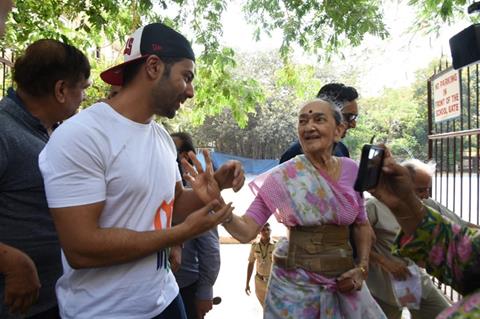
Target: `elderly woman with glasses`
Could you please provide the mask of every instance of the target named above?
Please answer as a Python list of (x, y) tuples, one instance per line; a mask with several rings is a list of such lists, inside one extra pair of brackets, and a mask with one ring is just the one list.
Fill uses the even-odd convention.
[[(269, 280), (263, 318), (358, 318), (386, 318), (363, 282), (368, 270), (371, 234), (361, 194), (354, 191), (353, 186), (358, 168), (357, 164), (349, 158), (331, 156), (334, 143), (340, 139), (345, 128), (338, 107), (331, 101), (316, 99), (303, 105), (298, 116), (298, 137), (305, 153), (280, 165), (254, 180), (249, 185), (257, 196), (243, 217), (234, 215), (223, 224), (229, 233), (242, 242), (248, 242), (256, 236), (272, 214), (289, 229), (288, 237), (279, 241), (274, 252), (274, 262)], [(195, 162), (197, 170), (183, 162), (189, 173), (187, 177), (193, 188), (208, 187), (211, 197), (202, 199), (209, 202), (212, 198), (221, 198), (215, 181), (212, 176), (213, 171), (206, 155), (207, 169), (204, 173), (199, 163)], [(349, 227), (352, 223), (354, 241), (357, 247), (358, 258), (354, 261), (349, 240)]]

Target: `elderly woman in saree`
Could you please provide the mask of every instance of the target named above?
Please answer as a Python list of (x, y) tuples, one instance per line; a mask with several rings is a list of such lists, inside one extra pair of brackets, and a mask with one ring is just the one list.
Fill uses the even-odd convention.
[[(272, 214), (288, 228), (288, 237), (280, 240), (274, 253), (273, 263), (264, 310), (264, 318), (323, 318), (386, 318), (379, 306), (375, 302), (364, 282), (368, 270), (371, 234), (361, 195), (352, 189), (358, 168), (357, 164), (349, 158), (331, 156), (334, 143), (340, 140), (344, 129), (339, 109), (331, 101), (316, 99), (301, 106), (298, 117), (298, 136), (304, 153), (276, 167), (255, 179), (250, 185), (256, 196), (246, 213), (242, 216), (233, 215), (223, 225), (229, 233), (242, 242), (248, 242), (255, 237)], [(199, 163), (195, 163), (196, 169), (188, 167), (188, 178), (194, 187), (208, 187), (212, 197), (219, 196), (215, 181), (210, 178), (208, 184), (203, 180), (212, 174), (210, 159), (206, 156), (207, 170), (203, 171)], [(357, 250), (357, 257), (354, 261), (349, 240), (349, 227), (353, 223), (353, 237)], [(207, 202), (213, 198), (204, 198)]]

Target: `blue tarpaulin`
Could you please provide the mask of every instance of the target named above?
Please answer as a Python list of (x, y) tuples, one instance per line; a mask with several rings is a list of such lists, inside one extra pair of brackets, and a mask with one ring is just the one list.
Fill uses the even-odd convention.
[[(254, 159), (232, 155), (222, 153), (218, 152), (210, 152), (214, 168), (218, 168), (226, 162), (230, 160), (237, 160), (241, 162), (244, 168), (244, 173), (247, 175), (258, 175), (278, 165), (278, 160), (274, 159)], [(198, 152), (197, 157), (202, 164), (203, 167), (205, 167), (205, 161), (202, 152)]]

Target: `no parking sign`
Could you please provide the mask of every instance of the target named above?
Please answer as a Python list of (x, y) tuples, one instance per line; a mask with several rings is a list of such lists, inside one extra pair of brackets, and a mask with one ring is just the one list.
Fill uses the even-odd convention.
[(452, 69), (441, 74), (432, 81), (434, 112), (435, 123), (453, 119), (459, 117), (461, 113), (461, 106), (460, 83), (459, 72)]

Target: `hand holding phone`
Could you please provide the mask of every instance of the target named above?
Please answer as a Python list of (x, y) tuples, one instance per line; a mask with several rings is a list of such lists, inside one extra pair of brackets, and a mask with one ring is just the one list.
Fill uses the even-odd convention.
[(358, 192), (365, 191), (376, 187), (379, 181), (380, 176), (385, 152), (382, 147), (370, 144), (363, 145), (359, 169), (357, 177), (354, 185), (354, 189)]

